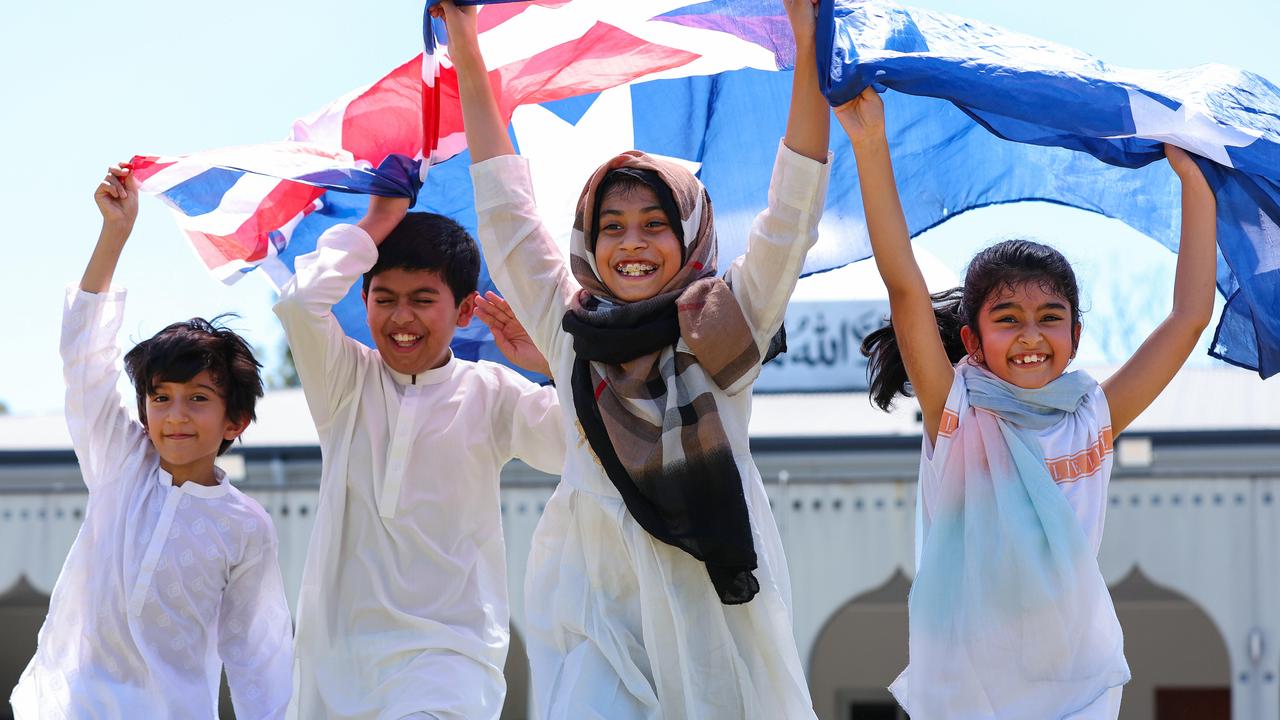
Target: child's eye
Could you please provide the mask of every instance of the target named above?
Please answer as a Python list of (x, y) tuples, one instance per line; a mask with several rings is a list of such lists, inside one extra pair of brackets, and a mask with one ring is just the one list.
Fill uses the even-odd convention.
[(1041, 322), (1051, 322), (1058, 321), (1062, 319), (1060, 316), (1054, 315), (1045, 315), (1041, 320)]
[(375, 304), (380, 305), (387, 305), (392, 303), (393, 301), (389, 299), (379, 299), (375, 300)]
[(159, 403), (164, 402), (168, 400), (168, 396), (159, 394), (157, 394), (152, 396), (151, 401), (154, 403)]
[(1001, 316), (994, 320), (997, 323), (1016, 323), (1017, 319), (1013, 316), (1008, 315), (1004, 316)]
[(659, 220), (650, 220), (646, 225), (646, 227), (651, 228), (665, 228), (667, 224), (666, 222)]
[(192, 401), (202, 402), (208, 399), (206, 395), (202, 394), (196, 394), (191, 397)]

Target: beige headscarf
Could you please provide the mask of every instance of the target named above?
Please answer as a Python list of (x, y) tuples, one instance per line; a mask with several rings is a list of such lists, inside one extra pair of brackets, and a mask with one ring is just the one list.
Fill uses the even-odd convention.
[[(594, 172), (580, 196), (571, 244), (571, 270), (583, 287), (563, 321), (565, 330), (574, 336), (575, 362), (572, 381), (575, 408), (586, 437), (634, 518), (652, 535), (702, 560), (723, 603), (741, 603), (752, 599), (759, 587), (752, 573), (757, 564), (742, 483), (717, 407), (715, 388), (730, 393), (746, 389), (759, 371), (762, 355), (729, 282), (716, 277), (717, 248), (711, 203), (703, 185), (684, 167), (634, 150), (613, 158)], [(599, 203), (611, 172), (622, 167), (646, 172), (670, 191), (665, 207), (674, 207), (684, 246), (684, 265), (654, 297), (626, 304), (614, 298), (602, 280), (594, 258), (594, 232)]]

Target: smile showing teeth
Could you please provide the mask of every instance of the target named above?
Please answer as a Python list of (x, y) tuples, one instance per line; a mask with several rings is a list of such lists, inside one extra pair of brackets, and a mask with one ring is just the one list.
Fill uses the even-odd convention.
[(422, 338), (418, 335), (399, 333), (394, 333), (389, 337), (398, 345), (402, 347), (410, 347)]
[(633, 277), (638, 277), (650, 274), (657, 270), (657, 266), (650, 263), (640, 262), (626, 262), (615, 265), (615, 270), (621, 274)]
[(1029, 354), (1021, 356), (1015, 357), (1010, 361), (1016, 365), (1032, 364), (1040, 362), (1047, 359), (1047, 355), (1041, 354)]

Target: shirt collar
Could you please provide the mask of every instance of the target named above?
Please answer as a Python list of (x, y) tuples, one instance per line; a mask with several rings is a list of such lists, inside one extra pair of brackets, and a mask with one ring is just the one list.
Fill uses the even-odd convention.
[(424, 371), (415, 375), (400, 373), (384, 363), (385, 370), (400, 384), (406, 386), (419, 385), (431, 385), (443, 382), (451, 377), (457, 364), (457, 359), (450, 348), (448, 360), (440, 367)]
[(223, 496), (229, 492), (230, 484), (224, 471), (215, 465), (214, 470), (215, 477), (218, 481), (218, 485), (208, 486), (189, 481), (174, 487), (172, 475), (161, 466), (157, 467), (157, 478), (160, 486), (203, 498), (215, 498)]

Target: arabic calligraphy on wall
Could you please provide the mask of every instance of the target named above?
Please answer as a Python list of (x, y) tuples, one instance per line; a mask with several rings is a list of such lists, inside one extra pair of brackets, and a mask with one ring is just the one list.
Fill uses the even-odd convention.
[(756, 392), (839, 392), (860, 391), (867, 389), (866, 360), (859, 350), (864, 337), (882, 325), (888, 313), (888, 305), (886, 300), (852, 300), (824, 302), (794, 302), (788, 307), (786, 322), (788, 351), (765, 366), (755, 385)]

